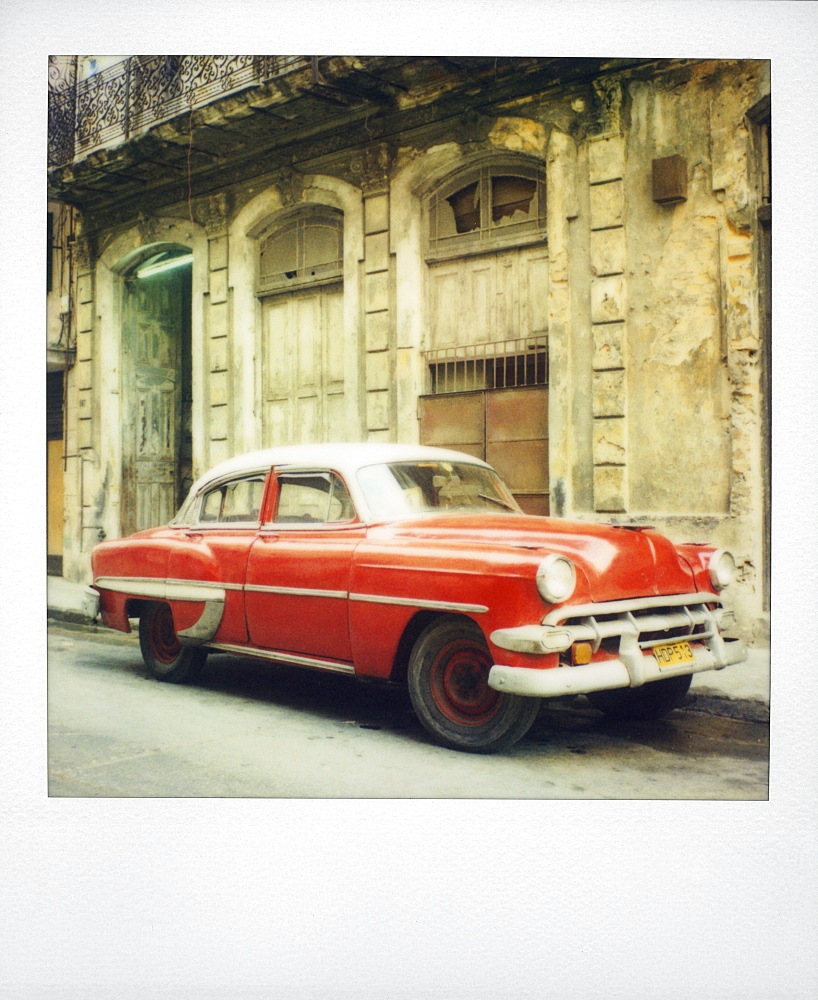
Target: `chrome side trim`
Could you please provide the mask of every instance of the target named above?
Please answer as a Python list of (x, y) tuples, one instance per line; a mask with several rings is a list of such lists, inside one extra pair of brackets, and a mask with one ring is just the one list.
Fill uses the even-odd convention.
[(563, 605), (549, 612), (542, 620), (542, 625), (556, 625), (569, 618), (600, 615), (647, 609), (654, 607), (664, 607), (693, 604), (722, 604), (721, 596), (711, 592), (700, 592), (692, 594), (670, 595), (577, 605)]
[(313, 532), (318, 531), (327, 532), (360, 530), (364, 527), (363, 523), (358, 519), (349, 521), (329, 522), (320, 521), (316, 522), (284, 522), (280, 521), (264, 522), (261, 526), (259, 537), (294, 531), (306, 531)]
[(475, 613), (485, 613), (489, 610), (487, 606), (472, 604), (426, 600), (415, 598), (408, 598), (363, 594), (349, 593), (349, 600), (356, 601), (406, 606), (436, 610)]
[(225, 589), (235, 589), (229, 585), (218, 583), (178, 580), (157, 578), (119, 577), (97, 577), (94, 582), (97, 588), (141, 596), (167, 600), (178, 600), (198, 602), (203, 601), (225, 601)]
[(125, 577), (98, 577), (94, 582), (97, 588), (140, 596), (169, 600), (209, 601), (225, 599), (225, 591), (230, 590), (272, 594), (318, 597), (413, 607), (434, 610), (480, 614), (488, 612), (488, 607), (483, 605), (371, 594), (350, 593), (342, 591), (302, 588), (278, 587), (255, 584), (242, 585), (233, 583), (155, 578)]
[(184, 645), (197, 645), (212, 638), (218, 629), (222, 619), (224, 610), (224, 601), (216, 599), (207, 601), (199, 619), (194, 625), (177, 633)]
[(304, 588), (282, 587), (246, 584), (244, 589), (248, 592), (285, 595), (306, 596), (345, 599), (350, 595), (345, 591), (336, 591)]
[(302, 666), (314, 669), (318, 669), (347, 674), (355, 674), (352, 664), (339, 661), (325, 660), (307, 656), (280, 651), (263, 649), (227, 643), (207, 643), (207, 648), (211, 650), (227, 652)]

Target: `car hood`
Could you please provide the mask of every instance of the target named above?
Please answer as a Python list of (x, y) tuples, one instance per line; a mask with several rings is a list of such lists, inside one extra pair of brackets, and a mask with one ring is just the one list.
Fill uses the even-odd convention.
[[(522, 567), (538, 564), (541, 558), (551, 553), (563, 554), (572, 559), (578, 570), (578, 585), (571, 602), (616, 600), (628, 597), (686, 593), (697, 590), (692, 568), (669, 539), (650, 529), (564, 520), (557, 518), (522, 515), (433, 515), (390, 523), (389, 530), (395, 539), (421, 540), (465, 550), (476, 546), (495, 550), (516, 551), (522, 572), (531, 572)], [(528, 559), (519, 559), (524, 552), (530, 554)]]

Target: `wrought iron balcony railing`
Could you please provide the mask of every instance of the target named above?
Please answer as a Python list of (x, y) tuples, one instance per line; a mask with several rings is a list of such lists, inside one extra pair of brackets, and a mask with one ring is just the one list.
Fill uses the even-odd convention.
[(63, 165), (96, 149), (117, 144), (179, 114), (204, 106), (217, 99), (309, 65), (309, 56), (186, 56), (132, 56), (84, 80), (50, 80), (49, 99), (48, 161), (50, 167)]

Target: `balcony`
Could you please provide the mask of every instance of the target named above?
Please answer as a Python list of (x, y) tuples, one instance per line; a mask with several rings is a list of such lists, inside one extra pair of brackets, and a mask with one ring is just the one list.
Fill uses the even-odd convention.
[(300, 56), (132, 56), (80, 82), (56, 73), (49, 94), (48, 166), (55, 167), (80, 159), (93, 151), (119, 144), (181, 114), (203, 107), (218, 99), (261, 84), (292, 71), (309, 65), (309, 58)]
[(132, 214), (135, 206), (150, 214), (166, 206), (284, 169), (335, 172), (359, 184), (366, 183), (370, 162), (360, 151), (381, 144), (372, 162), (384, 157), (404, 133), (422, 130), (430, 142), (445, 141), (454, 128), (463, 141), (474, 141), (487, 130), (494, 116), (519, 111), (532, 94), (566, 85), (586, 83), (604, 67), (610, 71), (628, 61), (575, 60), (508, 57), (280, 56), (128, 56), (85, 79), (78, 79), (76, 57), (52, 57), (49, 66), (48, 188), (51, 199), (98, 215), (96, 225), (112, 224)]

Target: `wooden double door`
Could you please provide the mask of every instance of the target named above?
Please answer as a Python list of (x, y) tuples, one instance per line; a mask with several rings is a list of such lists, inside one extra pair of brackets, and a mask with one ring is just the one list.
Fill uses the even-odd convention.
[(347, 435), (345, 404), (345, 348), (343, 322), (343, 284), (339, 283), (266, 297), (263, 301), (263, 435), (266, 446), (344, 439)]

